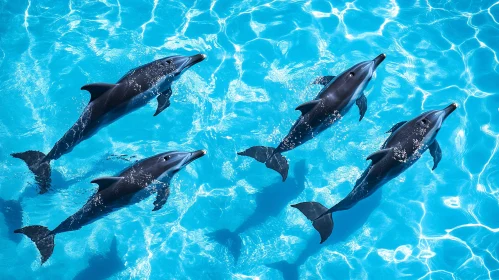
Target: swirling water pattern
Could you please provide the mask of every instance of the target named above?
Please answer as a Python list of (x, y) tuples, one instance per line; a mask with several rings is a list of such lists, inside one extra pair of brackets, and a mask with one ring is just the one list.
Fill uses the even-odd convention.
[[(110, 277), (114, 279), (296, 279), (499, 279), (499, 150), (499, 1), (377, 0), (333, 1), (193, 0), (171, 1), (79, 0), (1, 0), (0, 5), (0, 83), (2, 91), (0, 117), (0, 195), (2, 199), (0, 221), (0, 279), (82, 279)], [(90, 97), (78, 88), (92, 82), (114, 82), (131, 68), (171, 54), (189, 55), (204, 52), (209, 58), (189, 70), (173, 87), (172, 106), (155, 118), (155, 102), (119, 120), (53, 163), (53, 188), (48, 194), (38, 195), (31, 175), (24, 163), (8, 154), (32, 149), (47, 152), (76, 120)], [(187, 167), (173, 180), (171, 196), (162, 211), (152, 212), (154, 198), (118, 211), (78, 231), (57, 235), (54, 255), (41, 267), (37, 249), (28, 238), (14, 236), (11, 231), (21, 225), (41, 224), (52, 228), (81, 207), (97, 187), (89, 183), (93, 178), (115, 174), (131, 163), (126, 157), (140, 158), (173, 149), (207, 149), (208, 155)], [(439, 167), (433, 173), (431, 155), (425, 154), (418, 163), (355, 208), (335, 215), (335, 229), (329, 241), (320, 246), (318, 234), (300, 212), (288, 206), (293, 203), (312, 200), (331, 206), (345, 196), (368, 163), (364, 159), (379, 148), (392, 125), (431, 109), (441, 108), (455, 101), (461, 106), (447, 120), (438, 137), (444, 155)], [(299, 114), (294, 107), (314, 98), (321, 87), (309, 84), (320, 75), (334, 75), (362, 60), (371, 59), (383, 51), (387, 56), (366, 91), (369, 109), (360, 123), (355, 106), (339, 123), (308, 143), (286, 154), (290, 161), (290, 178), (281, 184), (279, 175), (248, 158), (235, 156), (237, 152), (254, 145), (277, 146)], [(238, 232), (242, 242), (237, 263), (233, 256), (239, 248), (226, 248), (207, 235), (222, 228)]]

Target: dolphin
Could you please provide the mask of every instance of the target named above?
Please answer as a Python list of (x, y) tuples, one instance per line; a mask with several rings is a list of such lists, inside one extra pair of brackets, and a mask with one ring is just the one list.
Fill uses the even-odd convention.
[(415, 163), (428, 148), (434, 160), (433, 170), (437, 167), (442, 157), (442, 152), (438, 143), (436, 137), (445, 119), (457, 108), (458, 104), (454, 103), (441, 110), (434, 110), (426, 112), (409, 121), (403, 121), (396, 124), (386, 133), (392, 133), (382, 146), (380, 150), (368, 156), (366, 160), (371, 160), (370, 164), (357, 181), (352, 191), (342, 200), (334, 206), (328, 209), (318, 202), (304, 202), (292, 205), (303, 213), (312, 223), (315, 229), (320, 233), (321, 239), (321, 245), (329, 237), (332, 232), (334, 225), (331, 213), (346, 210), (351, 208), (360, 201), (370, 196), (383, 185), (394, 178), (398, 176)]
[(85, 85), (80, 89), (89, 91), (91, 96), (90, 101), (77, 121), (52, 148), (50, 152), (46, 155), (41, 152), (32, 150), (20, 153), (13, 153), (12, 156), (23, 160), (34, 174), (41, 193), (47, 192), (51, 183), (51, 171), (50, 162), (59, 158), (63, 155), (71, 152), (76, 145), (92, 136), (102, 128), (110, 124), (129, 113), (145, 105), (156, 96), (158, 104), (154, 117), (171, 105), (169, 99), (172, 95), (171, 86), (174, 81), (178, 79), (185, 70), (205, 59), (204, 53), (191, 56), (170, 56), (152, 62), (131, 70), (126, 74), (115, 84), (97, 83)]
[(160, 210), (166, 202), (170, 193), (169, 185), (172, 177), (181, 169), (193, 161), (205, 155), (206, 151), (200, 150), (193, 152), (180, 152), (174, 151), (162, 153), (145, 159), (136, 163), (124, 170), (118, 175), (114, 177), (103, 177), (95, 179), (90, 182), (98, 184), (98, 191), (93, 195), (89, 199), (81, 209), (58, 225), (54, 230), (50, 230), (46, 227), (38, 225), (29, 226), (13, 231), (16, 233), (23, 233), (33, 241), (41, 254), (41, 260), (42, 264), (47, 261), (52, 254), (55, 246), (54, 239), (55, 235), (65, 232), (74, 231), (97, 220), (118, 209), (141, 201), (148, 197), (153, 193), (157, 193), (153, 211)]
[(375, 59), (358, 63), (337, 76), (326, 76), (317, 78), (313, 83), (324, 86), (315, 99), (300, 105), (295, 109), (301, 111), (301, 115), (291, 128), (287, 135), (276, 148), (260, 146), (255, 146), (237, 154), (239, 155), (251, 157), (260, 162), (265, 163), (266, 167), (270, 168), (278, 172), (282, 176), (282, 180), (285, 181), (287, 177), (289, 166), (286, 158), (281, 155), (282, 153), (293, 149), (307, 142), (332, 125), (349, 111), (353, 104), (357, 104), (360, 112), (360, 117), (359, 122), (363, 118), (367, 109), (367, 100), (363, 92), (373, 75), (376, 69), (385, 58), (386, 54), (380, 54)]

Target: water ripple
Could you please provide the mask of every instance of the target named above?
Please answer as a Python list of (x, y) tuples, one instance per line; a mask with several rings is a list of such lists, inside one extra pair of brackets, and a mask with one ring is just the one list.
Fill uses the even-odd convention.
[[(57, 236), (53, 258), (40, 267), (35, 247), (24, 237), (19, 244), (8, 238), (6, 219), (0, 218), (1, 269), (4, 278), (72, 278), (85, 270), (95, 255), (106, 254), (115, 235), (117, 254), (124, 266), (110, 278), (193, 279), (294, 279), (298, 278), (337, 279), (399, 278), (436, 279), (499, 279), (499, 258), (497, 251), (499, 185), (498, 159), (499, 137), (498, 57), (499, 1), (382, 0), (378, 1), (270, 0), (119, 1), (68, 1), (57, 5), (45, 0), (29, 0), (25, 2), (1, 2), (0, 83), (3, 90), (0, 118), (1, 154), (0, 190), (2, 199), (19, 201), (23, 208), (23, 224), (43, 224), (52, 228), (79, 208), (96, 189), (89, 182), (98, 176), (113, 175), (131, 163), (119, 158), (108, 158), (113, 153), (138, 159), (170, 149), (208, 149), (208, 155), (180, 173), (172, 183), (172, 195), (162, 211), (151, 213), (154, 198), (124, 209), (77, 231)], [(47, 151), (79, 116), (89, 97), (78, 89), (86, 83), (115, 81), (130, 69), (166, 55), (205, 53), (209, 59), (191, 68), (173, 87), (172, 105), (162, 114), (154, 118), (154, 102), (106, 128), (54, 164), (54, 191), (39, 197), (24, 164), (8, 154), (31, 149)], [(383, 51), (388, 57), (367, 89), (368, 111), (360, 124), (356, 108), (317, 139), (289, 153), (292, 168), (304, 159), (308, 172), (301, 191), (277, 207), (266, 209), (266, 201), (280, 200), (267, 190), (280, 182), (272, 172), (246, 158), (236, 157), (236, 152), (254, 145), (276, 146), (299, 115), (293, 108), (315, 97), (320, 88), (309, 84), (318, 76), (335, 75), (356, 62), (374, 57)], [(362, 204), (336, 217), (332, 240), (319, 246), (317, 233), (301, 215), (286, 205), (313, 199), (331, 205), (346, 195), (366, 165), (365, 158), (382, 144), (393, 124), (455, 101), (461, 106), (438, 134), (444, 157), (437, 170), (431, 172), (432, 160), (429, 154)], [(240, 260), (235, 264), (225, 248), (205, 235), (219, 229), (235, 230), (243, 227)]]

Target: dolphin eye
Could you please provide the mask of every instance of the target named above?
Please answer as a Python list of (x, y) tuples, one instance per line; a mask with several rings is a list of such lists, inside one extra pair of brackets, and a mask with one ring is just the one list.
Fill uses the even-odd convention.
[(421, 124), (428, 125), (429, 124), (429, 120), (425, 119), (424, 118), (421, 122), (423, 123)]
[(165, 162), (166, 161), (172, 158), (172, 156), (170, 155), (168, 155), (164, 157)]
[(351, 77), (355, 76), (355, 73), (354, 72), (350, 72), (349, 75), (349, 77)]

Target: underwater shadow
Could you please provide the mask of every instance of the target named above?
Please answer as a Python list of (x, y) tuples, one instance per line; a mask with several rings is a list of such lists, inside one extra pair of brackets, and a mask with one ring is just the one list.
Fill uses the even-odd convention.
[(7, 238), (14, 242), (19, 243), (22, 239), (22, 235), (16, 234), (13, 231), (22, 227), (23, 217), (23, 212), (20, 201), (16, 200), (5, 200), (0, 197), (0, 211), (3, 215), (7, 226)]
[(305, 178), (308, 172), (306, 166), (305, 160), (303, 160), (296, 163), (294, 170), (294, 177), (288, 179), (284, 182), (279, 181), (264, 188), (256, 194), (255, 200), (256, 202), (256, 207), (254, 211), (237, 229), (232, 232), (227, 229), (220, 230), (207, 234), (210, 239), (217, 242), (226, 247), (233, 257), (236, 264), (241, 254), (242, 244), (242, 240), (240, 234), (245, 232), (264, 223), (268, 218), (277, 216), (293, 199), (297, 198), (304, 189), (305, 185)]
[(371, 196), (361, 201), (354, 207), (348, 210), (334, 213), (334, 229), (329, 239), (322, 244), (320, 244), (320, 236), (316, 231), (307, 242), (306, 248), (303, 250), (295, 261), (291, 263), (284, 261), (268, 264), (265, 266), (278, 270), (282, 273), (284, 280), (295, 280), (299, 279), (299, 267), (305, 263), (308, 258), (318, 253), (324, 246), (331, 246), (337, 243), (343, 242), (364, 225), (372, 213), (380, 204), (382, 197), (382, 191), (380, 189)]
[(114, 237), (112, 242), (110, 248), (109, 252), (105, 255), (101, 254), (91, 257), (88, 263), (88, 267), (81, 271), (75, 276), (74, 280), (99, 279), (105, 279), (110, 277), (116, 273), (124, 270), (125, 266), (118, 254), (116, 237)]

